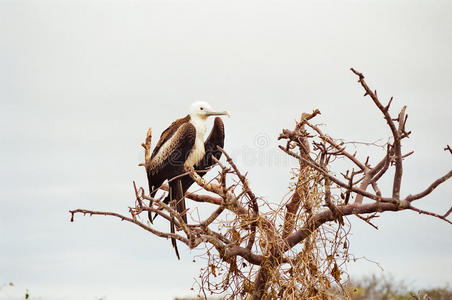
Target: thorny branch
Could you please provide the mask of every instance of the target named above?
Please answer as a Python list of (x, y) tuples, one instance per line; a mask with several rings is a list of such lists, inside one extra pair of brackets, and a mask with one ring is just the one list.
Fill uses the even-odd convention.
[[(405, 105), (394, 118), (390, 110), (392, 97), (385, 106), (373, 90), (368, 86), (362, 73), (351, 69), (358, 77), (358, 82), (383, 116), (392, 136), (384, 154), (373, 166), (368, 156), (364, 161), (347, 149), (348, 143), (331, 137), (311, 121), (321, 114), (319, 110), (303, 114), (293, 130), (283, 129), (278, 139), (286, 142), (278, 148), (298, 161), (298, 167), (294, 172), (288, 199), (275, 207), (268, 201), (257, 196), (252, 190), (247, 178), (226, 151), (221, 149), (226, 162), (217, 161), (217, 175), (210, 180), (203, 178), (193, 169), (187, 169), (184, 175), (189, 174), (200, 187), (211, 195), (188, 192), (185, 197), (199, 203), (206, 203), (213, 206), (212, 211), (204, 217), (197, 216), (189, 208), (190, 224), (185, 224), (180, 214), (162, 202), (163, 197), (152, 198), (134, 184), (135, 202), (129, 209), (129, 216), (117, 213), (79, 209), (70, 210), (72, 222), (76, 213), (84, 214), (112, 216), (134, 224), (158, 237), (177, 239), (191, 249), (197, 248), (206, 249), (202, 256), (207, 262), (198, 281), (200, 293), (227, 294), (231, 297), (248, 294), (254, 299), (271, 298), (295, 299), (330, 295), (332, 283), (340, 287), (345, 278), (342, 266), (352, 258), (348, 251), (349, 216), (355, 216), (377, 229), (371, 220), (388, 211), (409, 210), (440, 219), (451, 224), (452, 207), (442, 214), (419, 209), (413, 206), (414, 202), (424, 198), (440, 185), (452, 177), (452, 170), (435, 180), (423, 190), (404, 197), (400, 195), (403, 173), (403, 162), (412, 152), (402, 154), (402, 141), (411, 134), (406, 129), (407, 115)], [(177, 229), (175, 233), (158, 231), (152, 225), (141, 220), (141, 213), (150, 211), (159, 214), (165, 222), (173, 221)], [(394, 167), (391, 195), (384, 195), (379, 186), (381, 179)], [(142, 145), (145, 150), (145, 162), (139, 165), (149, 166), (152, 130), (150, 128)], [(334, 172), (334, 162), (339, 159), (350, 161), (351, 169)], [(161, 193), (168, 192), (168, 184), (160, 187)], [(448, 144), (444, 150), (452, 153)]]

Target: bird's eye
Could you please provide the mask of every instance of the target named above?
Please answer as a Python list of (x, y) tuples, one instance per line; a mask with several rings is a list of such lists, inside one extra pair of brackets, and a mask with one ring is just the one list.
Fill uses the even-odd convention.
[(204, 108), (202, 107), (200, 107), (200, 110), (204, 110)]

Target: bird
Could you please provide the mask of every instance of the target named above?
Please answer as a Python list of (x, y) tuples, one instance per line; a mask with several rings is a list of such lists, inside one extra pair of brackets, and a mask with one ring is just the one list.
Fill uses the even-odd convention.
[[(172, 205), (181, 216), (184, 222), (187, 223), (186, 210), (184, 195), (194, 181), (188, 174), (183, 175), (186, 171), (186, 167), (193, 167), (201, 177), (206, 174), (207, 169), (215, 163), (213, 157), (219, 159), (222, 153), (217, 147), (224, 148), (224, 125), (222, 120), (219, 116), (225, 115), (230, 116), (227, 111), (214, 111), (208, 102), (198, 101), (191, 104), (189, 114), (182, 118), (175, 120), (161, 135), (159, 140), (153, 150), (148, 166), (146, 170), (151, 198), (154, 198), (160, 186), (167, 180), (169, 184), (169, 191), (163, 203)], [(207, 119), (211, 116), (215, 116), (213, 128), (205, 142), (204, 137), (206, 131)], [(172, 238), (172, 243), (179, 260), (180, 258), (177, 248), (176, 241)], [(149, 219), (152, 223), (156, 216), (152, 217), (151, 212), (148, 212)], [(173, 221), (171, 222), (171, 232), (175, 233)]]

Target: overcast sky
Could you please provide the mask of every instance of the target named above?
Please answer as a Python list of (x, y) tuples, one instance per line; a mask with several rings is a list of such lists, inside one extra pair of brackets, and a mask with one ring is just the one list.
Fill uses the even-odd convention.
[[(136, 165), (142, 160), (141, 143), (148, 127), (153, 127), (154, 140), (173, 120), (186, 114), (191, 103), (197, 100), (209, 101), (215, 109), (231, 111), (232, 117), (226, 120), (226, 148), (233, 156), (242, 170), (249, 172), (250, 184), (255, 193), (272, 202), (280, 202), (287, 191), (292, 161), (279, 152), (276, 139), (282, 128), (291, 128), (302, 112), (319, 108), (323, 115), (318, 120), (331, 135), (349, 140), (386, 141), (389, 132), (382, 117), (368, 99), (362, 97), (363, 92), (349, 68), (354, 67), (365, 74), (369, 83), (383, 100), (395, 96), (393, 110), (408, 104), (408, 128), (414, 132), (403, 148), (416, 151), (406, 162), (402, 194), (417, 193), (451, 168), (451, 157), (441, 149), (452, 142), (452, 1), (198, 1), (78, 0), (70, 1), (0, 0), (0, 202), (0, 285), (12, 281), (17, 287), (0, 289), (0, 299), (16, 299), (27, 287), (36, 299), (166, 299), (188, 295), (200, 266), (191, 260), (198, 253), (180, 245), (182, 261), (177, 261), (169, 242), (155, 237), (133, 226), (111, 218), (78, 216), (72, 224), (67, 210), (77, 208), (103, 209), (126, 213), (134, 198), (131, 180), (146, 185), (145, 171)], [(384, 214), (374, 222), (380, 227), (377, 231), (361, 221), (352, 219), (351, 253), (379, 263), (385, 272), (416, 287), (444, 285), (452, 281), (452, 226), (433, 218), (404, 212)], [(418, 204), (423, 208), (444, 212), (451, 204), (452, 182), (447, 182)], [(349, 266), (351, 276), (382, 272), (374, 263), (361, 261)], [(166, 229), (166, 224), (157, 222), (160, 229)]]

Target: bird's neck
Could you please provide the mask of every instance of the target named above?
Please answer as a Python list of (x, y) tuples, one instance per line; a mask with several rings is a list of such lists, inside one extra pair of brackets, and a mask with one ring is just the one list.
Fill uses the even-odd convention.
[(195, 116), (191, 116), (190, 121), (192, 123), (196, 130), (196, 133), (197, 137), (203, 138), (206, 131), (206, 123), (207, 119), (206, 118), (202, 118)]
[(205, 153), (204, 142), (204, 136), (206, 129), (206, 118), (198, 118), (191, 116), (190, 121), (196, 129), (196, 137), (195, 142), (191, 151), (185, 163), (186, 166), (194, 167), (203, 157)]

